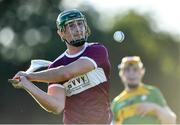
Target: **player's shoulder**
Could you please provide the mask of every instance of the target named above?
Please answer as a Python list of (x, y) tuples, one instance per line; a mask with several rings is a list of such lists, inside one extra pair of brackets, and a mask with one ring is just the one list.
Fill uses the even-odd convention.
[(62, 60), (64, 56), (65, 58), (65, 52), (63, 53), (56, 58), (51, 64), (49, 67), (50, 68), (56, 67), (58, 64), (59, 66), (59, 64)]
[(118, 103), (120, 99), (119, 96), (120, 95), (116, 96), (112, 101), (112, 104), (114, 104)]
[(123, 99), (125, 95), (126, 97), (126, 91), (121, 92), (118, 96), (116, 96), (113, 100), (113, 102), (120, 102), (122, 99), (122, 97)]
[(156, 92), (160, 92), (159, 88), (155, 87), (157, 86), (147, 85), (147, 84), (143, 86), (150, 91)]
[(102, 44), (95, 42), (93, 43), (88, 43), (88, 45), (86, 51), (86, 52), (95, 53), (107, 54), (108, 52), (107, 48)]
[(97, 42), (91, 42), (93, 43), (88, 43), (88, 48), (93, 49), (106, 49), (105, 45), (102, 44)]
[(65, 52), (63, 53), (56, 58), (53, 62), (54, 63), (55, 63), (60, 60), (64, 57), (65, 57)]

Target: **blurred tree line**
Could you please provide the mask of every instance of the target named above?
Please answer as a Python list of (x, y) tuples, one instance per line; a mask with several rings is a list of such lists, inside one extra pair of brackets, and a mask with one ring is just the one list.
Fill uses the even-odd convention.
[[(16, 1), (8, 0), (0, 0), (0, 77), (0, 123), (62, 123), (62, 116), (58, 116), (48, 113), (39, 107), (37, 103), (24, 91), (14, 89), (7, 81), (7, 79), (12, 77), (18, 71), (27, 69), (31, 59), (45, 59), (53, 61), (57, 57), (66, 49), (64, 44), (60, 39), (56, 32), (56, 25), (55, 21), (58, 14), (64, 9), (59, 1), (47, 0), (38, 0), (34, 1), (28, 0), (20, 0)], [(180, 41), (168, 33), (157, 30), (157, 25), (149, 15), (143, 15), (139, 14), (135, 11), (131, 10), (123, 14), (119, 14), (112, 18), (108, 18), (108, 16), (96, 12), (94, 8), (83, 4), (80, 8), (87, 17), (88, 24), (91, 29), (92, 34), (89, 39), (89, 42), (99, 42), (103, 44), (108, 48), (110, 60), (112, 65), (110, 99), (111, 100), (123, 90), (123, 86), (118, 76), (118, 72), (117, 65), (121, 62), (122, 57), (126, 56), (135, 55), (140, 56), (146, 68), (146, 72), (144, 82), (159, 87), (163, 93), (169, 105), (178, 116), (180, 116), (180, 107), (179, 92), (178, 92), (180, 85), (178, 84), (180, 80), (179, 73), (180, 75)], [(123, 43), (118, 43), (113, 40), (113, 33), (118, 30), (125, 32), (125, 39)], [(47, 87), (47, 84), (35, 84), (46, 91)]]

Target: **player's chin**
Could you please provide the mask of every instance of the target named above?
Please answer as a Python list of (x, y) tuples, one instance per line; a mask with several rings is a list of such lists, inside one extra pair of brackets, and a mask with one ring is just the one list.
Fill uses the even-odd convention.
[(137, 83), (128, 83), (127, 86), (128, 84), (128, 88), (133, 89), (138, 87), (140, 85)]

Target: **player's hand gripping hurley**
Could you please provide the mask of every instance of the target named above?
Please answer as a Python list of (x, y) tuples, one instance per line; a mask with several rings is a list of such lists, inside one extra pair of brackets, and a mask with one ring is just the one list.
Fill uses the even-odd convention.
[[(48, 67), (52, 62), (50, 61), (39, 59), (34, 59), (36, 60), (31, 60), (31, 62), (30, 66), (26, 71), (25, 73), (30, 73), (42, 68)], [(18, 78), (14, 78), (16, 79), (8, 79), (9, 82), (16, 88), (21, 88), (19, 84), (20, 83), (20, 79)]]

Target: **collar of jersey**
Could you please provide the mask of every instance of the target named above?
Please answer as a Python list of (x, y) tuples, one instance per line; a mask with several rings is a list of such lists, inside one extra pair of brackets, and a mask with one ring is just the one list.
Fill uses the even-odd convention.
[(75, 54), (71, 55), (68, 54), (66, 49), (65, 54), (65, 55), (70, 58), (74, 58), (80, 55), (84, 52), (88, 45), (88, 43), (86, 42), (83, 49), (79, 52)]

